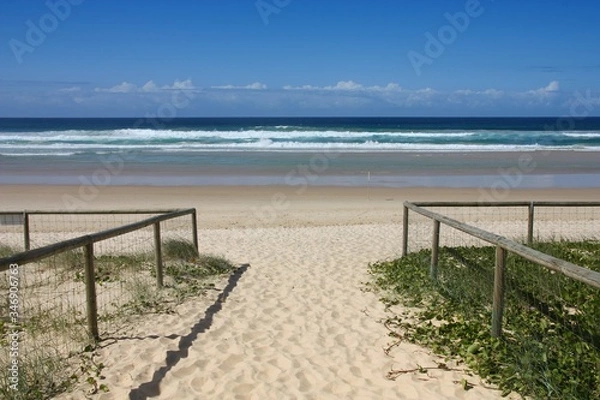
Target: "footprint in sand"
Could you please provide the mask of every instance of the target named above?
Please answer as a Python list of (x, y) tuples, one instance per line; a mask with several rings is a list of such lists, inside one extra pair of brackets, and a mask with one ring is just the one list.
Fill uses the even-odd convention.
[(196, 376), (190, 381), (190, 385), (192, 389), (199, 393), (206, 394), (211, 392), (215, 389), (216, 385), (215, 380), (210, 377), (202, 376)]
[(292, 361), (288, 358), (282, 355), (277, 355), (276, 357), (266, 362), (268, 363), (275, 366), (280, 369), (284, 371), (290, 370), (293, 366), (293, 365)]
[(299, 383), (299, 388), (298, 386), (299, 391), (304, 393), (315, 389), (319, 380), (314, 374), (308, 371), (301, 371), (296, 374), (296, 378), (298, 379)]
[(265, 364), (267, 365), (261, 365), (259, 372), (254, 375), (255, 381), (260, 382), (267, 383), (271, 383), (276, 381), (281, 375), (284, 371), (272, 365)]
[(242, 354), (233, 354), (228, 356), (227, 357), (221, 364), (220, 363), (219, 369), (227, 373), (228, 372), (232, 370), (246, 359), (246, 356)]

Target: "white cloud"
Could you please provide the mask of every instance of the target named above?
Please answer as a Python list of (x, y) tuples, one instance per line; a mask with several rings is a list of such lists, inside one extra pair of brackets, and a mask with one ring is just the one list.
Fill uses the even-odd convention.
[(323, 92), (328, 91), (351, 96), (366, 96), (399, 106), (429, 106), (458, 105), (462, 104), (474, 107), (481, 106), (489, 106), (501, 101), (513, 99), (525, 105), (546, 104), (552, 100), (560, 91), (560, 85), (559, 81), (553, 81), (541, 88), (517, 92), (509, 92), (494, 88), (481, 90), (469, 89), (460, 89), (452, 91), (440, 91), (432, 88), (412, 89), (405, 89), (397, 83), (391, 82), (384, 86), (366, 86), (352, 80), (338, 82), (334, 85), (320, 86), (309, 85), (297, 86), (287, 85), (282, 88), (287, 91)]
[(248, 85), (243, 86), (227, 85), (217, 86), (213, 86), (210, 88), (214, 89), (235, 90), (264, 90), (268, 89), (267, 85), (264, 84), (259, 82), (255, 82)]
[(397, 91), (401, 91), (403, 90), (401, 86), (399, 84), (395, 83), (387, 83), (389, 84), (384, 87), (374, 86), (372, 88), (373, 90), (388, 91), (393, 91), (391, 92)]
[(167, 85), (163, 86), (163, 89), (168, 90), (189, 90), (196, 89), (194, 85), (190, 79), (188, 79), (184, 81), (175, 80), (175, 82), (170, 86)]
[(467, 89), (460, 89), (454, 91), (454, 94), (459, 95), (467, 96), (472, 95), (480, 93), (478, 92), (473, 90)]
[(543, 87), (544, 91), (549, 92), (555, 92), (559, 90), (560, 88), (559, 82), (557, 81), (551, 81), (544, 89)]
[(499, 100), (505, 95), (504, 91), (495, 89), (478, 90), (466, 89), (459, 89), (448, 94), (447, 99), (448, 102), (455, 105), (464, 105), (472, 107), (485, 106), (489, 106), (494, 102)]
[(96, 88), (95, 91), (98, 92), (119, 93), (131, 93), (137, 91), (137, 86), (134, 84), (125, 81), (118, 85), (114, 86), (110, 88)]
[(141, 91), (144, 92), (155, 92), (159, 90), (158, 86), (151, 80), (142, 86)]
[(409, 91), (402, 95), (406, 96), (404, 99), (404, 105), (413, 107), (414, 106), (423, 106), (421, 105), (431, 106), (437, 98), (441, 93), (431, 88), (425, 88), (421, 89)]
[(331, 85), (320, 87), (311, 85), (295, 86), (287, 85), (282, 88), (285, 90), (311, 90), (316, 91), (320, 90), (335, 91), (367, 91), (390, 92), (395, 92), (403, 90), (399, 84), (395, 83), (389, 83), (385, 86), (365, 86), (350, 80), (348, 81), (340, 81), (335, 85)]
[(59, 89), (59, 92), (68, 93), (73, 93), (82, 91), (80, 86), (74, 86), (67, 88)]
[(310, 85), (296, 86), (287, 85), (282, 88), (285, 90), (322, 90), (322, 88), (317, 86)]
[[(443, 112), (461, 110), (468, 113), (475, 113), (479, 110), (492, 110), (510, 109), (525, 113), (529, 111), (549, 110), (567, 106), (558, 81), (552, 81), (542, 87), (517, 91), (507, 91), (495, 88), (481, 89), (468, 88), (453, 90), (438, 90), (430, 87), (422, 88), (404, 88), (398, 83), (392, 82), (385, 84), (368, 86), (353, 80), (341, 80), (334, 84), (318, 86), (309, 84), (296, 86), (288, 85), (270, 90), (267, 85), (258, 81), (247, 85), (232, 85), (212, 86), (212, 90), (200, 92), (200, 88), (195, 87), (191, 79), (175, 80), (172, 84), (160, 85), (150, 80), (140, 86), (127, 82), (108, 88), (95, 88), (96, 92), (128, 94), (139, 97), (141, 101), (160, 101), (166, 95), (171, 96), (174, 90), (190, 91), (198, 94), (197, 103), (203, 103), (210, 106), (228, 104), (238, 107), (248, 107), (253, 110), (266, 109), (270, 110), (303, 109), (331, 110), (331, 112), (379, 108), (388, 112), (426, 112), (439, 110)], [(65, 95), (78, 96), (86, 94), (87, 90), (76, 87), (61, 89)], [(103, 96), (98, 96), (97, 101), (107, 101)], [(133, 101), (132, 97), (125, 100)]]
[(182, 81), (176, 79), (172, 85), (163, 85), (160, 89), (153, 80), (146, 82), (143, 86), (139, 87), (133, 83), (125, 82), (110, 88), (96, 88), (94, 92), (117, 93), (156, 93), (161, 91), (174, 90), (192, 90), (196, 88), (190, 79)]
[(481, 93), (495, 99), (501, 98), (504, 94), (504, 91), (495, 89), (488, 89), (484, 91)]
[(529, 98), (530, 102), (546, 102), (556, 95), (560, 89), (560, 85), (558, 81), (551, 81), (547, 86), (540, 88), (528, 91), (521, 93), (521, 96)]
[(334, 86), (327, 86), (323, 89), (328, 90), (360, 90), (364, 89), (364, 86), (355, 82), (351, 80), (349, 81), (340, 81)]
[(245, 87), (230, 85), (221, 85), (219, 86), (211, 86), (211, 89), (221, 89), (225, 90), (234, 89), (242, 89)]
[(251, 84), (246, 87), (248, 89), (259, 90), (263, 90), (267, 89), (267, 86), (264, 84), (257, 82)]

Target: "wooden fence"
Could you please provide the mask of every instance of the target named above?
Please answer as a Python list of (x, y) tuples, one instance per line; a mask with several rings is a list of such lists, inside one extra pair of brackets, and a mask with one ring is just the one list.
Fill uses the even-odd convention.
[[(420, 202), (408, 203), (421, 207), (456, 207), (460, 208), (471, 207), (498, 207), (502, 208), (509, 207), (524, 207), (528, 209), (527, 238), (527, 244), (531, 245), (533, 243), (534, 233), (535, 207), (600, 207), (600, 202), (588, 202), (576, 201), (566, 202), (544, 201), (512, 201), (510, 202)], [(405, 204), (403, 218), (403, 238), (402, 255), (406, 255), (408, 247), (408, 208)]]
[[(132, 215), (151, 214), (155, 215), (160, 214), (168, 214), (179, 210), (167, 210), (91, 210), (69, 211), (44, 211), (36, 210), (14, 211), (0, 211), (0, 225), (4, 224), (11, 225), (22, 225), (23, 231), (23, 236), (24, 250), (27, 251), (31, 249), (30, 230), (30, 217), (37, 215)], [(197, 222), (195, 208), (191, 216), (193, 235), (193, 243), (197, 245)]]
[(439, 249), (440, 225), (444, 224), (458, 230), (496, 246), (496, 260), (495, 264), (491, 332), (492, 336), (497, 337), (501, 336), (505, 285), (504, 273), (506, 256), (507, 252), (511, 252), (532, 262), (586, 284), (600, 289), (600, 273), (551, 256), (499, 235), (472, 226), (424, 208), (423, 207), (504, 207), (524, 206), (529, 208), (528, 227), (528, 243), (532, 244), (533, 238), (534, 210), (535, 206), (572, 207), (579, 207), (600, 206), (600, 202), (501, 202), (479, 203), (431, 202), (412, 203), (408, 201), (404, 203), (403, 234), (402, 255), (407, 255), (409, 231), (409, 210), (433, 220), (432, 251), (430, 269), (430, 275), (432, 279), (437, 279), (437, 272)]
[[(153, 225), (154, 229), (154, 243), (156, 270), (156, 282), (159, 287), (163, 286), (161, 231), (161, 222), (188, 215), (191, 215), (191, 235), (194, 246), (198, 251), (197, 218), (196, 209), (176, 210), (94, 211), (79, 211), (75, 212), (57, 211), (26, 211), (21, 213), (13, 212), (1, 212), (0, 215), (6, 216), (11, 215), (22, 215), (25, 251), (11, 256), (0, 259), (0, 272), (6, 271), (12, 264), (20, 266), (38, 261), (78, 248), (83, 248), (85, 260), (84, 278), (86, 291), (87, 325), (91, 338), (99, 341), (98, 320), (98, 313), (96, 301), (96, 287), (94, 267), (94, 244), (101, 241), (117, 237)], [(152, 217), (133, 223), (63, 241), (46, 246), (30, 250), (29, 216), (42, 214), (65, 215), (86, 214), (159, 214)]]

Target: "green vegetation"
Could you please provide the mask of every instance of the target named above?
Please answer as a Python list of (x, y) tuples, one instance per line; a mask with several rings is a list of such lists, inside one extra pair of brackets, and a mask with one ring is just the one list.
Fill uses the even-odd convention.
[[(79, 383), (86, 383), (89, 395), (110, 390), (102, 382), (104, 364), (93, 361), (97, 354), (88, 337), (85, 316), (81, 310), (67, 304), (70, 299), (61, 297), (59, 307), (50, 307), (46, 304), (32, 304), (22, 309), (19, 324), (9, 324), (7, 318), (0, 312), (0, 394), (0, 398), (25, 400), (34, 399), (49, 399), (60, 393), (71, 390)], [(99, 309), (99, 321), (119, 324), (126, 320), (120, 317), (150, 313), (163, 313), (172, 312), (175, 306), (188, 298), (198, 296), (215, 287), (214, 278), (230, 273), (237, 267), (222, 257), (199, 254), (191, 243), (186, 241), (168, 240), (163, 245), (163, 275), (165, 287), (158, 289), (155, 278), (154, 253), (119, 255), (96, 255), (94, 261), (97, 295), (104, 290), (119, 293), (111, 309)], [(44, 273), (50, 270), (52, 278), (29, 283), (28, 287), (21, 287), (20, 295), (26, 300), (28, 291), (53, 290), (64, 283), (68, 289), (71, 282), (84, 282), (84, 252), (80, 249), (65, 252), (48, 259), (41, 264)], [(8, 333), (14, 329), (26, 333), (19, 361), (19, 374), (18, 393), (10, 387), (8, 366), (10, 362), (7, 347)], [(48, 343), (64, 341), (75, 348), (83, 349), (67, 356), (64, 349), (61, 353)]]
[(76, 380), (65, 371), (69, 370), (67, 361), (56, 354), (48, 352), (36, 354), (32, 353), (30, 348), (27, 356), (19, 359), (19, 370), (18, 381), (15, 388), (10, 382), (10, 372), (7, 367), (3, 366), (0, 370), (0, 398), (18, 400), (49, 399), (59, 394), (68, 390)]
[(47, 258), (47, 267), (52, 268), (56, 267), (60, 267), (66, 270), (76, 270), (83, 269), (85, 260), (84, 256), (84, 252), (82, 248), (78, 248), (71, 250), (65, 251), (53, 257)]
[(192, 242), (184, 240), (178, 239), (168, 239), (162, 243), (162, 250), (164, 257), (168, 259), (188, 261), (192, 261), (199, 256), (198, 252)]
[(19, 325), (20, 329), (27, 333), (34, 341), (37, 337), (41, 337), (44, 342), (49, 343), (54, 338), (63, 338), (71, 342), (83, 344), (89, 343), (90, 339), (86, 332), (86, 322), (85, 317), (82, 312), (73, 307), (67, 307), (63, 310), (59, 311), (46, 309), (28, 310), (27, 314), (28, 318), (23, 318)]
[(98, 382), (103, 378), (102, 371), (105, 367), (102, 363), (98, 363), (93, 359), (99, 355), (90, 344), (80, 353), (71, 359), (66, 359), (50, 349), (37, 350), (32, 354), (30, 349), (27, 356), (19, 359), (19, 367), (18, 382), (10, 385), (10, 373), (8, 368), (1, 368), (0, 373), (0, 399), (26, 400), (44, 400), (53, 398), (62, 393), (72, 390), (78, 382), (86, 382), (90, 387), (88, 394), (93, 394), (110, 391), (107, 386)]
[(8, 257), (19, 252), (19, 250), (17, 250), (10, 246), (2, 244), (0, 244), (0, 258)]
[[(507, 257), (505, 306), (502, 339), (493, 339), (490, 334), (495, 248), (454, 247), (440, 249), (438, 280), (434, 283), (429, 276), (430, 251), (423, 250), (393, 261), (376, 263), (370, 266), (374, 285), (383, 295), (382, 300), (389, 305), (400, 304), (415, 307), (387, 320), (386, 324), (391, 330), (391, 336), (399, 340), (406, 340), (429, 347), (439, 355), (460, 360), (489, 382), (499, 386), (505, 394), (515, 391), (522, 395), (537, 399), (600, 399), (600, 291), (513, 255)], [(537, 249), (600, 272), (600, 241), (583, 241), (574, 243), (562, 242), (536, 244)]]
[(231, 272), (237, 267), (222, 256), (204, 255), (199, 255), (193, 263), (178, 263), (170, 264), (165, 267), (165, 274), (174, 278), (176, 283), (184, 283), (193, 280), (199, 280), (214, 276), (222, 275)]
[[(218, 256), (200, 254), (192, 261), (186, 261), (178, 260), (165, 263), (163, 272), (166, 289), (158, 289), (154, 281), (135, 279), (130, 282), (129, 289), (132, 294), (132, 300), (125, 305), (124, 309), (136, 314), (143, 314), (149, 312), (172, 312), (174, 306), (189, 298), (203, 295), (207, 290), (215, 288), (211, 278), (222, 276), (231, 272), (237, 267), (225, 258)], [(155, 278), (155, 271), (152, 267), (151, 274)]]
[(203, 294), (209, 289), (214, 288), (214, 284), (210, 278), (221, 276), (230, 273), (237, 267), (226, 259), (218, 256), (200, 254), (194, 262), (182, 262), (170, 264), (165, 267), (165, 275), (173, 279), (174, 296), (178, 303), (188, 298)]
[[(119, 255), (102, 255), (94, 258), (94, 273), (96, 284), (101, 285), (112, 282), (117, 282), (123, 280), (129, 275), (136, 273), (148, 268), (152, 258), (150, 254), (141, 253), (143, 254)], [(82, 264), (70, 270), (75, 272), (75, 280), (83, 283), (85, 279), (84, 266)], [(83, 264), (83, 257), (81, 261)]]

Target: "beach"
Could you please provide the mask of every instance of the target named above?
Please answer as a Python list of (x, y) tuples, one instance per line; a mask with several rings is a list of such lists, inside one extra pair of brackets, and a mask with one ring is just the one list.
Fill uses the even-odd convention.
[[(198, 214), (200, 251), (223, 256), (244, 267), (207, 296), (186, 302), (177, 308), (175, 314), (144, 316), (100, 344), (98, 361), (107, 365), (103, 373), (109, 392), (90, 396), (97, 399), (147, 398), (214, 399), (330, 399), (344, 398), (377, 399), (500, 399), (500, 392), (490, 388), (459, 365), (451, 372), (435, 368), (442, 360), (428, 350), (406, 343), (395, 346), (387, 355), (384, 351), (393, 341), (381, 321), (388, 315), (377, 294), (366, 289), (368, 263), (401, 256), (402, 202), (444, 200), (477, 201), (483, 196), (482, 189), (433, 188), (309, 187), (300, 193), (296, 187), (276, 186), (207, 186), (189, 187), (105, 186), (88, 195), (85, 209), (155, 209), (196, 207)], [(10, 185), (0, 187), (3, 210), (65, 209), (64, 196), (81, 197), (81, 186), (44, 186)], [(510, 190), (502, 200), (598, 200), (600, 188), (582, 189), (544, 189)], [(408, 370), (394, 380), (386, 379), (391, 370)], [(59, 398), (79, 399), (85, 387)], [(462, 386), (463, 378), (474, 387), (466, 392)], [(418, 372), (419, 367), (434, 367), (425, 373)]]
[(572, 150), (498, 151), (453, 151), (448, 149), (437, 151), (359, 151), (337, 150), (334, 146), (308, 151), (220, 151), (136, 152), (83, 153), (63, 156), (22, 154), (18, 156), (0, 156), (0, 185), (28, 185), (131, 186), (286, 186), (294, 188), (302, 194), (307, 186), (375, 187), (399, 188), (475, 188), (499, 185), (511, 188), (534, 188), (539, 189), (600, 187), (600, 170), (597, 151)]
[(243, 2), (204, 1), (164, 2), (52, 0), (9, 2), (1, 14), (6, 45), (0, 57), (0, 321), (0, 399), (115, 400), (179, 399), (292, 400), (599, 398), (600, 391), (600, 255), (600, 94), (597, 51), (599, 2), (546, 2), (542, 8), (501, 1), (373, 2), (262, 0)]

